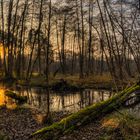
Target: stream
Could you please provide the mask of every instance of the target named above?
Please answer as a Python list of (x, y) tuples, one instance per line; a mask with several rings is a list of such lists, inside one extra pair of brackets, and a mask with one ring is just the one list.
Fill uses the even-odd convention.
[[(32, 108), (36, 108), (37, 109), (43, 113), (47, 112), (48, 105), (49, 105), (50, 111), (53, 112), (66, 112), (73, 113), (78, 111), (86, 107), (99, 102), (104, 101), (110, 98), (116, 94), (110, 91), (104, 90), (87, 89), (77, 92), (62, 93), (58, 93), (53, 91), (49, 91), (49, 92), (45, 89), (37, 87), (36, 88), (20, 87), (16, 87), (12, 89), (12, 90), (22, 96), (27, 96), (27, 103), (26, 105)], [(15, 107), (15, 103), (10, 99), (7, 99), (3, 94), (5, 89), (1, 85), (0, 88), (0, 105), (6, 104), (10, 107)], [(134, 115), (140, 118), (140, 113), (139, 108), (140, 110), (140, 104), (137, 104), (136, 106), (129, 108), (125, 109), (128, 111), (133, 115)]]

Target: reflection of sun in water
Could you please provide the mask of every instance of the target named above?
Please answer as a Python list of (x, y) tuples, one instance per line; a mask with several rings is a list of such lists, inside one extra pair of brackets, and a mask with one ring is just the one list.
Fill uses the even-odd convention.
[(1, 43), (0, 44), (0, 56), (3, 60), (3, 47)]
[(17, 106), (15, 102), (11, 99), (5, 96), (5, 89), (0, 89), (0, 106), (6, 105), (5, 106), (9, 109), (15, 109)]
[(1, 106), (5, 104), (5, 99), (6, 101), (4, 93), (4, 89), (0, 89), (0, 106)]

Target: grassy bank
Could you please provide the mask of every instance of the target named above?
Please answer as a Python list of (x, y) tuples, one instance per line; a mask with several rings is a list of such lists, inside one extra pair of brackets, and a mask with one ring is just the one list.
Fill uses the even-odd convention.
[[(109, 73), (105, 73), (102, 75), (92, 75), (82, 78), (84, 79), (79, 79), (79, 75), (68, 75), (70, 74), (65, 75), (59, 74), (56, 76), (55, 77), (51, 74), (49, 77), (49, 85), (47, 85), (46, 81), (45, 76), (41, 76), (36, 73), (33, 73), (33, 75), (30, 81), (29, 81), (22, 79), (19, 80), (19, 79), (15, 77), (13, 80), (5, 79), (6, 78), (1, 78), (0, 81), (3, 82), (10, 84), (14, 84), (13, 83), (20, 86), (40, 87), (46, 88), (47, 86), (51, 88), (62, 80), (67, 82), (67, 84), (69, 87), (68, 89), (74, 88), (81, 89), (89, 88), (100, 89), (115, 90), (117, 85), (118, 88), (123, 89), (128, 85), (133, 85), (131, 84), (135, 83), (135, 78), (130, 78), (127, 80), (119, 82), (118, 81), (115, 86), (115, 83), (114, 84), (113, 80)], [(63, 87), (62, 88), (63, 90)]]
[[(109, 74), (105, 74), (101, 76), (99, 75), (92, 75), (88, 77), (82, 78), (84, 79), (79, 79), (79, 76), (77, 75), (71, 76), (73, 75), (65, 75), (65, 76), (60, 74), (55, 77), (51, 76), (50, 75), (49, 86), (50, 87), (56, 83), (57, 83), (62, 79), (68, 82), (69, 84), (70, 85), (84, 89), (82, 88), (87, 88), (104, 89), (111, 89), (115, 88), (115, 86), (110, 75)], [(47, 84), (45, 78), (43, 76), (39, 76), (34, 74), (34, 75), (30, 81), (31, 82), (28, 82), (24, 80), (19, 80), (16, 82), (20, 85), (25, 86), (33, 86), (31, 87), (37, 86), (42, 87), (46, 87)]]

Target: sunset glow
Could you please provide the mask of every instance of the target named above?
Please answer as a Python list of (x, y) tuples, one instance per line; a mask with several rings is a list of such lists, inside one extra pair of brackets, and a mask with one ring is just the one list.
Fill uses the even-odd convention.
[(5, 97), (4, 92), (5, 90), (4, 89), (0, 89), (0, 106), (5, 105)]
[(5, 89), (0, 89), (0, 106), (5, 106), (9, 109), (15, 109), (17, 106), (15, 102), (11, 99), (5, 96)]
[(0, 140), (93, 140), (140, 140), (140, 0), (0, 0)]
[(4, 56), (3, 51), (3, 47), (1, 43), (0, 46), (0, 56), (2, 60), (4, 58), (3, 54)]

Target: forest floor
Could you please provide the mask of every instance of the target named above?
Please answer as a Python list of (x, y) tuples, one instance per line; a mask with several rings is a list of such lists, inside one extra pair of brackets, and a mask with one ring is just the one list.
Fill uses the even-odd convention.
[(42, 127), (42, 125), (37, 124), (35, 120), (36, 119), (33, 119), (31, 111), (29, 110), (22, 109), (18, 110), (10, 110), (3, 108), (1, 108), (0, 111), (0, 131), (1, 135), (8, 136), (10, 140), (25, 140), (23, 139), (27, 140), (31, 133)]
[[(44, 116), (38, 110), (26, 108), (25, 107), (21, 108), (22, 107), (18, 108), (12, 110), (4, 108), (6, 107), (1, 107), (0, 109), (0, 140), (3, 140), (1, 137), (5, 137), (5, 139), (4, 140), (6, 140), (6, 138), (7, 137), (9, 137), (9, 139), (7, 138), (7, 140), (25, 140), (29, 140), (29, 136), (34, 132), (46, 126), (45, 122), (44, 124), (43, 122)], [(65, 114), (61, 112), (55, 113), (57, 112), (53, 112), (52, 114), (53, 118), (53, 122), (59, 121), (60, 120), (68, 115), (68, 113), (65, 113)]]
[(117, 112), (110, 114), (103, 118), (99, 121), (95, 122), (92, 122), (89, 124), (76, 130), (70, 134), (67, 135), (60, 138), (60, 140), (139, 140), (140, 136), (140, 119), (134, 117), (129, 114), (127, 113), (129, 112), (122, 111), (123, 113), (121, 114)]
[[(58, 140), (131, 140), (139, 140), (140, 136), (140, 120), (123, 111), (123, 113), (114, 112), (114, 113), (108, 115), (100, 120), (91, 123), (85, 126), (81, 127), (73, 132), (69, 134), (63, 136)], [(12, 140), (29, 140), (29, 136), (34, 132), (39, 129), (45, 126), (45, 124), (41, 123), (39, 123), (35, 116), (35, 114), (40, 113), (35, 110), (33, 110), (25, 108), (20, 108), (13, 110), (8, 110), (4, 108), (0, 108), (0, 134), (6, 135), (7, 136)], [(54, 121), (58, 121), (64, 117), (66, 117), (68, 114), (63, 115), (62, 113), (58, 113), (53, 115), (54, 119)], [(52, 140), (51, 137), (50, 140)]]

